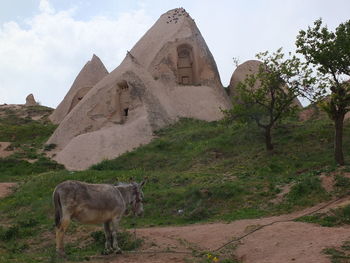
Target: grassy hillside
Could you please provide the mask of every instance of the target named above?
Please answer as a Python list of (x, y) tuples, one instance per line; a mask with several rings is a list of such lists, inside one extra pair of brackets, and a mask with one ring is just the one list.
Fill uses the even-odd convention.
[[(333, 130), (331, 122), (325, 118), (320, 118), (301, 123), (295, 120), (290, 120), (279, 125), (274, 133), (275, 150), (273, 154), (266, 153), (261, 131), (254, 126), (244, 125), (226, 126), (217, 122), (210, 123), (188, 119), (184, 119), (175, 124), (157, 132), (157, 137), (149, 144), (127, 153), (114, 160), (105, 161), (84, 172), (69, 172), (44, 157), (39, 150), (50, 132), (46, 133), (46, 128), (51, 127), (49, 123), (41, 123), (42, 130), (32, 140), (16, 139), (15, 143), (32, 146), (39, 157), (34, 164), (29, 164), (30, 169), (19, 165), (9, 166), (0, 172), (0, 181), (12, 179), (21, 182), (20, 187), (12, 196), (0, 200), (0, 262), (55, 262), (53, 235), (53, 209), (50, 195), (57, 184), (68, 179), (80, 180), (97, 183), (113, 183), (117, 181), (128, 181), (130, 177), (140, 180), (146, 176), (150, 179), (145, 187), (145, 216), (137, 220), (137, 226), (173, 225), (222, 220), (228, 221), (245, 218), (252, 218), (289, 212), (330, 199), (332, 195), (339, 195), (347, 191), (350, 181), (341, 174), (350, 171), (350, 167), (344, 167), (338, 174), (336, 188), (332, 193), (327, 193), (321, 186), (319, 175), (337, 170), (333, 160)], [(96, 244), (94, 236), (90, 236), (90, 232), (97, 229), (93, 227), (73, 223), (69, 232), (72, 237), (78, 236), (68, 242), (68, 257), (70, 261), (78, 261), (95, 254), (103, 246), (102, 242)], [(344, 143), (345, 155), (349, 163), (350, 149), (350, 125), (346, 123)], [(285, 185), (291, 185), (291, 191), (278, 203), (275, 199)], [(18, 154), (0, 162), (23, 161)], [(122, 222), (123, 227), (130, 227), (131, 218), (125, 218)], [(34, 169), (36, 163), (42, 170)], [(6, 124), (1, 118), (0, 125)]]
[(11, 143), (7, 150), (8, 150), (14, 153), (6, 158), (0, 158), (0, 165), (1, 169), (0, 174), (0, 182), (9, 181), (16, 181), (21, 180), (27, 175), (40, 173), (53, 170), (63, 169), (63, 167), (45, 157), (44, 153), (44, 144), (46, 141), (56, 128), (48, 119), (53, 109), (42, 106), (36, 106), (26, 107), (21, 105), (11, 106), (12, 105), (4, 106), (0, 106), (0, 142), (9, 142)]

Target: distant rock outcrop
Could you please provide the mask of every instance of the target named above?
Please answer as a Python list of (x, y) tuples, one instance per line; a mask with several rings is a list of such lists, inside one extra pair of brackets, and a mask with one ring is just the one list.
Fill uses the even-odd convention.
[(26, 98), (26, 101), (25, 106), (34, 106), (39, 104), (36, 102), (34, 97), (33, 94), (29, 94)]
[(70, 89), (63, 100), (58, 106), (49, 118), (53, 123), (58, 124), (62, 121), (65, 117), (83, 98), (90, 90), (91, 88), (108, 74), (107, 70), (100, 59), (95, 55), (93, 55), (92, 59), (86, 63), (76, 78), (72, 85)]
[[(229, 94), (231, 97), (237, 95), (237, 87), (239, 83), (245, 81), (245, 80), (249, 75), (256, 74), (259, 72), (260, 64), (261, 66), (262, 62), (257, 60), (249, 60), (239, 65), (238, 66), (234, 72), (231, 78), (229, 88)], [(299, 98), (295, 98), (294, 100), (294, 104), (298, 106), (299, 108), (303, 108), (302, 105), (298, 99)], [(256, 81), (254, 85), (253, 89), (255, 89), (259, 88), (261, 84), (260, 81)], [(283, 87), (287, 89), (287, 85)]]
[(221, 83), (216, 64), (203, 38), (194, 21), (184, 9), (178, 8), (163, 14), (147, 33), (134, 46), (119, 66), (95, 85), (73, 109), (64, 118), (52, 136), (47, 143), (57, 144), (55, 160), (63, 164), (69, 169), (80, 170), (88, 167), (105, 159), (111, 159), (142, 144), (150, 142), (154, 131), (183, 117), (193, 118), (210, 121), (217, 120), (223, 117), (222, 109), (227, 109), (231, 106), (230, 101)]

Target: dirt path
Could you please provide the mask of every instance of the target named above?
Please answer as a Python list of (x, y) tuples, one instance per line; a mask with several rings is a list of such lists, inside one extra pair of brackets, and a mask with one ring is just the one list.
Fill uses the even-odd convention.
[(13, 150), (9, 150), (7, 149), (11, 144), (11, 142), (0, 142), (0, 158), (4, 158), (10, 156), (13, 152)]
[(17, 183), (0, 183), (0, 198), (6, 197), (8, 195), (12, 193), (12, 189), (17, 186)]
[[(161, 227), (138, 229), (136, 234), (145, 238), (145, 244), (139, 254), (130, 254), (126, 253), (109, 259), (105, 262), (113, 263), (124, 262), (130, 263), (135, 262), (151, 263), (164, 262), (196, 262), (191, 254), (171, 253), (157, 253), (157, 251), (177, 251), (190, 253), (193, 249), (199, 251), (204, 251), (213, 250), (233, 239), (241, 236), (251, 231), (260, 226), (272, 223), (276, 221), (287, 221), (313, 211), (325, 205), (320, 203), (319, 205), (305, 210), (285, 215), (260, 219), (240, 220), (230, 223), (223, 223), (201, 224), (178, 227)], [(235, 250), (223, 250), (223, 252), (233, 252), (237, 258), (241, 259), (245, 263), (279, 263), (283, 262), (314, 263), (329, 263), (330, 261), (322, 251), (325, 247), (338, 247), (345, 241), (350, 239), (350, 227), (337, 227), (329, 228), (311, 224), (290, 221), (288, 222), (279, 222), (265, 227), (255, 232), (239, 241)], [(349, 196), (332, 204), (328, 209), (349, 204)], [(226, 258), (231, 256), (226, 253)]]

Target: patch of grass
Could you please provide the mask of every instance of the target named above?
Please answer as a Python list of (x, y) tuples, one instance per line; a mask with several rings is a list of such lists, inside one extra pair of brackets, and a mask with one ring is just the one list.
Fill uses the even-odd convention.
[(299, 177), (297, 183), (293, 186), (289, 192), (286, 197), (288, 202), (293, 203), (293, 205), (297, 205), (302, 206), (312, 205), (321, 201), (328, 200), (326, 199), (330, 197), (321, 185), (321, 182), (318, 176), (317, 177), (318, 173), (306, 173)]
[(63, 165), (61, 165), (45, 157), (41, 156), (33, 163), (27, 162), (29, 161), (19, 159), (12, 156), (7, 158), (1, 159), (0, 157), (0, 164), (1, 170), (0, 177), (0, 181), (18, 181), (25, 180), (29, 174), (30, 175), (51, 171), (56, 171), (64, 169)]
[(55, 144), (45, 144), (44, 147), (44, 151), (50, 151), (56, 148), (58, 146)]
[(339, 248), (327, 248), (323, 250), (323, 253), (328, 255), (330, 258), (332, 263), (346, 263), (350, 262), (350, 241), (347, 241), (343, 243), (343, 245)]
[(331, 210), (326, 213), (320, 213), (313, 215), (302, 217), (297, 220), (298, 221), (313, 223), (318, 224), (322, 226), (328, 227), (332, 227), (344, 225), (349, 225), (350, 223), (350, 205), (349, 205), (342, 208), (334, 209)]
[(19, 221), (15, 224), (11, 226), (6, 228), (2, 227), (0, 229), (0, 240), (5, 241), (16, 240), (21, 239), (25, 237), (31, 236), (33, 235), (32, 231), (33, 227), (38, 225), (38, 222), (34, 219), (30, 218), (28, 219)]

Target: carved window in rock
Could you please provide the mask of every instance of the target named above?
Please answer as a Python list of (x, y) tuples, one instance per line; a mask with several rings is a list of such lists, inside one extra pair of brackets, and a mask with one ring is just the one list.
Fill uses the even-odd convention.
[(109, 94), (110, 96), (108, 101), (106, 105), (108, 109), (108, 120), (116, 124), (124, 124), (127, 120), (127, 118), (130, 114), (130, 109), (131, 101), (130, 90), (129, 86), (127, 82), (123, 80), (124, 81), (117, 82), (115, 86), (115, 89)]
[(183, 45), (178, 47), (177, 52), (178, 56), (177, 65), (178, 79), (178, 83), (182, 85), (194, 85), (195, 83), (195, 78), (196, 80), (194, 65), (192, 48), (188, 45)]
[(131, 103), (130, 95), (130, 91), (129, 86), (126, 81), (122, 81), (117, 84), (119, 89), (119, 111), (122, 119), (124, 123), (129, 113), (130, 101)]

